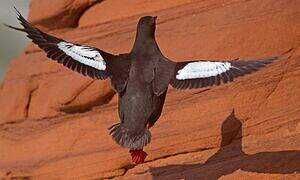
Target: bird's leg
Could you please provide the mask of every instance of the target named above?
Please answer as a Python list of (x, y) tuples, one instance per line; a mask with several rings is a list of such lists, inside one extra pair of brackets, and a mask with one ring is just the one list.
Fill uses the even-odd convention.
[(132, 162), (136, 163), (134, 164), (139, 164), (144, 162), (145, 158), (147, 157), (147, 153), (142, 150), (144, 149), (139, 149), (137, 150), (131, 150), (129, 151), (131, 155), (132, 159)]
[[(142, 150), (144, 149), (130, 149), (129, 152), (130, 153), (132, 158), (132, 162), (135, 162), (133, 163), (138, 164), (143, 163), (148, 154), (144, 151)], [(146, 125), (146, 126), (149, 130), (154, 124), (153, 124), (149, 122)]]

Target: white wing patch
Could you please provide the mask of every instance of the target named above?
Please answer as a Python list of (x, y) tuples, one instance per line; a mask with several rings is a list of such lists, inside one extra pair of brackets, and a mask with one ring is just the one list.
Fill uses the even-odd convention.
[(201, 78), (205, 78), (215, 76), (219, 74), (223, 73), (227, 71), (231, 68), (231, 64), (228, 62), (218, 62), (202, 61), (198, 61), (200, 62), (195, 62), (189, 63), (177, 72), (176, 79), (181, 80), (190, 79)]
[(88, 46), (83, 46), (75, 45), (71, 43), (65, 42), (61, 42), (57, 44), (59, 49), (61, 50), (69, 56), (73, 58), (75, 60), (83, 64), (90, 66), (99, 70), (105, 70), (106, 68), (106, 64), (103, 58), (100, 53), (96, 50)]

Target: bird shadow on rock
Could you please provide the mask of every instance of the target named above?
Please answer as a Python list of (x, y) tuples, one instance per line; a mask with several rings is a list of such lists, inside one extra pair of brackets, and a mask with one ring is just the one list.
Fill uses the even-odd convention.
[(251, 172), (269, 174), (296, 174), (300, 173), (300, 151), (293, 150), (287, 151), (266, 152), (262, 152), (254, 154), (246, 154), (242, 148), (242, 122), (235, 116), (234, 111), (230, 114), (222, 124), (222, 137), (220, 149), (204, 163), (192, 164), (187, 164), (169, 165), (161, 167), (151, 167), (150, 170), (154, 180), (161, 179), (217, 179), (223, 176), (231, 174), (239, 169), (245, 172)]

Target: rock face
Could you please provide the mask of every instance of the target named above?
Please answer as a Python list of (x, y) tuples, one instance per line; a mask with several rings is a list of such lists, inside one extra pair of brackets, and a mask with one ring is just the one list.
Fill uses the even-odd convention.
[(195, 90), (181, 91), (170, 88), (162, 116), (152, 130), (153, 137), (152, 142), (146, 149), (149, 155), (146, 163), (136, 166), (131, 164), (128, 151), (119, 147), (111, 140), (107, 128), (118, 121), (117, 112), (117, 98), (111, 89), (108, 81), (95, 81), (65, 69), (46, 58), (44, 53), (31, 44), (19, 58), (12, 61), (0, 88), (0, 178), (49, 179), (100, 179), (104, 178), (141, 179), (300, 179), (300, 67), (300, 2), (293, 0), (227, 0), (209, 0), (205, 1), (189, 0), (155, 1), (139, 0), (111, 0), (103, 1), (81, 0), (56, 0), (50, 4), (43, 0), (33, 0), (31, 4), (30, 21), (53, 34), (71, 41), (92, 45), (113, 53), (121, 53), (130, 50), (134, 40), (136, 24), (140, 16), (149, 14), (158, 16), (157, 39), (163, 53), (171, 59), (179, 61), (206, 58), (217, 59), (254, 58), (282, 53), (292, 48), (290, 52), (285, 55), (278, 61), (258, 72), (238, 79), (232, 83), (221, 86)]

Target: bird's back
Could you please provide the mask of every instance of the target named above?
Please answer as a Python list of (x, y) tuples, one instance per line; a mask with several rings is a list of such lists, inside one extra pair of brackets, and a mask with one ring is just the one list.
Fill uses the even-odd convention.
[(153, 107), (152, 100), (154, 95), (152, 86), (152, 82), (154, 78), (154, 71), (155, 57), (148, 52), (142, 51), (144, 52), (139, 52), (132, 54), (131, 63), (131, 67), (128, 80), (126, 91), (120, 100), (125, 102), (124, 106), (121, 106), (121, 109), (124, 109), (125, 118), (124, 120), (125, 124), (129, 124), (133, 128), (139, 128), (137, 129), (143, 128), (152, 112)]
[[(133, 149), (138, 146), (143, 146), (150, 142), (151, 135), (149, 131), (146, 126), (150, 119), (154, 117), (157, 119), (160, 115), (165, 96), (163, 98), (156, 95), (153, 90), (153, 81), (155, 77), (155, 67), (160, 56), (155, 46), (153, 47), (150, 43), (149, 45), (145, 46), (139, 49), (135, 49), (130, 55), (131, 66), (130, 68), (128, 80), (125, 91), (119, 96), (119, 113), (121, 122), (118, 128), (115, 132), (119, 132), (122, 136), (124, 138), (132, 139), (132, 142), (129, 140), (123, 142), (119, 137), (119, 135), (115, 134), (116, 141), (121, 145), (126, 147), (133, 148)], [(141, 139), (139, 140), (133, 140), (135, 139)]]

